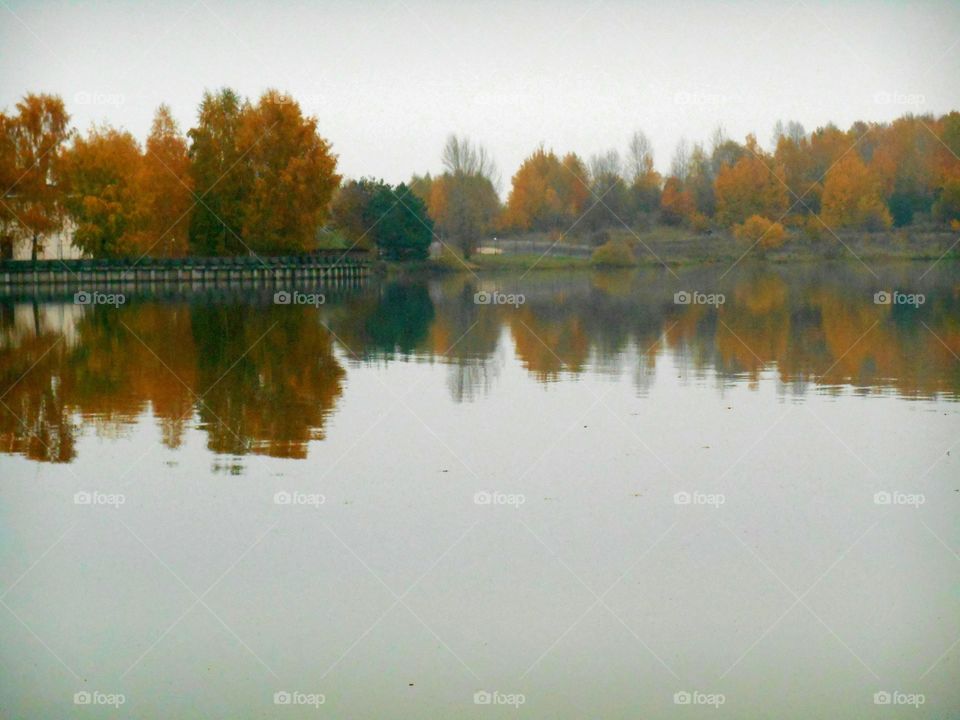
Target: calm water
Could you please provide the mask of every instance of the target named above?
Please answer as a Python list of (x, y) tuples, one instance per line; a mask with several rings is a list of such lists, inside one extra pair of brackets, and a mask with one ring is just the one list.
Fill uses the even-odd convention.
[[(321, 306), (276, 305), (267, 290), (130, 300), (121, 307), (1, 301), (0, 315), (0, 717), (274, 718), (584, 718), (955, 718), (960, 716), (960, 403), (960, 272), (943, 264), (877, 267), (879, 278), (849, 265), (715, 271), (552, 274), (391, 282), (328, 291)], [(874, 303), (875, 291), (923, 293), (922, 305)], [(724, 294), (723, 305), (675, 304), (677, 291)], [(475, 292), (523, 294), (517, 306), (475, 303)], [(891, 706), (874, 704), (882, 692), (891, 692)]]

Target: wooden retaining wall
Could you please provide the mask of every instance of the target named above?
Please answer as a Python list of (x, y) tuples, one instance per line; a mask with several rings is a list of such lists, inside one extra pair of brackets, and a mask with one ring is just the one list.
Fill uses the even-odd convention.
[(139, 288), (150, 289), (166, 286), (197, 288), (235, 284), (248, 287), (288, 287), (334, 285), (367, 277), (372, 267), (366, 253), (346, 252), (342, 251), (301, 256), (280, 257), (187, 258), (169, 259), (144, 258), (138, 261), (84, 260), (0, 261), (0, 291), (22, 292), (31, 288), (46, 289), (135, 290)]

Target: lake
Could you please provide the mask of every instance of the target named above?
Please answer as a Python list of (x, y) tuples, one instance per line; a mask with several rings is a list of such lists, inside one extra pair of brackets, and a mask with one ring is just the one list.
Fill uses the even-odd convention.
[(711, 268), (377, 279), (353, 286), (304, 288), (275, 302), (276, 287), (130, 296), (114, 304), (75, 304), (71, 297), (0, 300), (0, 716), (13, 718), (110, 717), (165, 718), (584, 718), (949, 718), (960, 709), (960, 270), (942, 261), (865, 267), (852, 263)]

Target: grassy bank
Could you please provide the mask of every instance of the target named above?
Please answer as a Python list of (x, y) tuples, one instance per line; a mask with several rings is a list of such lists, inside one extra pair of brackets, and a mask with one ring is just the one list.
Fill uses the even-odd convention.
[[(739, 260), (775, 263), (847, 260), (854, 262), (876, 260), (915, 260), (960, 259), (960, 234), (939, 230), (914, 231), (896, 230), (880, 232), (842, 232), (835, 235), (825, 228), (819, 239), (798, 233), (789, 235), (781, 247), (766, 250), (735, 239), (731, 234), (722, 232), (706, 234), (675, 228), (657, 228), (635, 233), (625, 229), (609, 232), (609, 239), (627, 244), (632, 251), (638, 266), (652, 266), (664, 264), (679, 266), (719, 263), (730, 264)], [(474, 254), (470, 261), (465, 261), (445, 251), (441, 257), (421, 264), (423, 269), (440, 272), (533, 270), (537, 271), (591, 268), (589, 259), (526, 252), (493, 254)], [(545, 242), (545, 234), (530, 234), (516, 238), (522, 241)], [(562, 252), (565, 239), (556, 245), (555, 250)], [(582, 244), (584, 240), (569, 240), (574, 244)]]

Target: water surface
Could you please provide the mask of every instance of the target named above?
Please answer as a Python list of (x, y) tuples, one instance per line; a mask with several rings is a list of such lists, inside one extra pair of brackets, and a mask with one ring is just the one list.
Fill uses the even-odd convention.
[[(911, 263), (868, 270), (838, 266), (742, 267), (722, 278), (719, 270), (545, 273), (373, 281), (361, 287), (327, 289), (321, 306), (274, 305), (272, 289), (129, 298), (123, 306), (76, 306), (66, 298), (0, 300), (0, 715), (18, 718), (91, 717), (605, 717), (946, 718), (960, 709), (960, 539), (957, 458), (960, 429), (960, 271)], [(74, 692), (123, 694), (123, 707), (74, 705)], [(677, 292), (723, 293), (723, 305), (676, 304)], [(922, 694), (923, 705), (878, 706), (874, 693)], [(277, 706), (274, 694), (283, 692), (322, 695), (324, 704)], [(875, 292), (923, 293), (924, 304), (877, 304)], [(524, 296), (522, 305), (477, 304), (482, 291)], [(523, 705), (475, 703), (477, 692), (493, 693)]]

